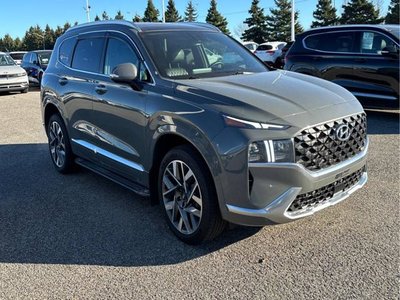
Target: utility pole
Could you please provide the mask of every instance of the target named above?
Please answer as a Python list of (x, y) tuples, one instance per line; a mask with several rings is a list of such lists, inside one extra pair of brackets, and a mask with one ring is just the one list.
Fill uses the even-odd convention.
[(291, 11), (291, 41), (294, 41), (295, 39), (295, 0), (292, 0)]
[(165, 23), (165, 5), (164, 0), (162, 0), (162, 22)]
[(85, 9), (87, 17), (87, 22), (90, 22), (90, 10), (91, 8), (89, 4), (89, 0), (86, 0), (86, 7)]

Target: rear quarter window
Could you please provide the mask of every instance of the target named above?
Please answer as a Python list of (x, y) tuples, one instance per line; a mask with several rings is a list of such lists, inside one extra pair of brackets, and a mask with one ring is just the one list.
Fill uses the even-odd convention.
[(61, 44), (59, 48), (59, 61), (65, 65), (67, 66), (71, 66), (73, 52), (76, 42), (76, 38), (70, 38), (65, 40), (61, 43)]

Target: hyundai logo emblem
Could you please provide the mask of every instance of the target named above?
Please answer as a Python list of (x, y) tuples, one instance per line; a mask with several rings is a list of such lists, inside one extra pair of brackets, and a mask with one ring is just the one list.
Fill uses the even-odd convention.
[(337, 127), (335, 132), (336, 138), (340, 141), (346, 141), (350, 138), (351, 132), (351, 131), (348, 125), (344, 124), (341, 125)]

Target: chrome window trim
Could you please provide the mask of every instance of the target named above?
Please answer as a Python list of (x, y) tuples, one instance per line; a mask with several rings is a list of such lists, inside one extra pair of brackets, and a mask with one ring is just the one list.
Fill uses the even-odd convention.
[[(83, 35), (94, 33), (109, 33), (109, 32), (122, 34), (124, 36), (131, 42), (134, 47), (135, 51), (139, 56), (141, 62), (143, 62), (149, 73), (151, 78), (151, 82), (149, 82), (141, 81), (141, 83), (153, 86), (155, 86), (155, 82), (154, 77), (151, 71), (148, 67), (148, 65), (142, 54), (138, 48), (133, 40), (126, 34), (120, 31), (116, 30), (98, 30), (94, 31), (89, 31), (84, 33), (80, 33)], [(57, 62), (64, 66), (65, 67), (70, 70), (87, 74), (100, 76), (106, 78), (111, 78), (105, 74), (93, 72), (72, 68), (72, 65), (68, 66), (63, 63), (59, 60), (59, 49), (60, 47), (67, 39), (76, 38), (79, 40), (79, 35), (81, 35), (79, 33), (74, 35), (63, 40), (59, 47), (58, 45), (57, 52)], [(76, 45), (75, 45), (73, 53), (74, 55)], [(108, 38), (107, 36), (106, 39)]]
[(73, 142), (85, 148), (94, 152), (95, 155), (99, 154), (112, 160), (131, 168), (137, 170), (141, 172), (145, 172), (143, 166), (135, 162), (126, 159), (102, 148), (96, 146), (86, 141), (78, 139), (71, 139), (72, 141)]
[(355, 33), (356, 32), (365, 32), (367, 31), (381, 34), (386, 37), (393, 41), (398, 47), (400, 47), (398, 42), (397, 42), (392, 38), (386, 34), (382, 32), (372, 29), (365, 30), (361, 29), (354, 29), (350, 30), (344, 30), (332, 31), (316, 33), (307, 35), (307, 36), (302, 39), (302, 44), (305, 49), (322, 53), (344, 54), (358, 55), (362, 54), (363, 55), (375, 56), (382, 57), (382, 55), (373, 53), (352, 52), (347, 52), (331, 51), (327, 51), (310, 48), (306, 46), (305, 41), (308, 37), (319, 35), (330, 34), (344, 32), (348, 33), (351, 32)]

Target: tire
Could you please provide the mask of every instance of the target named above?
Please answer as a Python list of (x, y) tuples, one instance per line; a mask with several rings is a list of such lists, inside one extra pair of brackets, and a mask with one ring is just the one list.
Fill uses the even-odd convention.
[(47, 131), (49, 150), (50, 156), (52, 160), (54, 166), (58, 172), (65, 174), (69, 173), (73, 171), (74, 165), (74, 156), (71, 149), (69, 137), (64, 122), (58, 114), (53, 114), (50, 118), (47, 127)]
[(187, 244), (195, 245), (213, 239), (222, 233), (226, 226), (226, 222), (221, 218), (216, 191), (212, 180), (206, 165), (198, 153), (188, 146), (185, 145), (174, 148), (167, 153), (161, 162), (158, 179), (158, 193), (168, 225), (175, 235)]
[(21, 93), (28, 93), (29, 89), (30, 88), (26, 88), (22, 90), (21, 89)]

